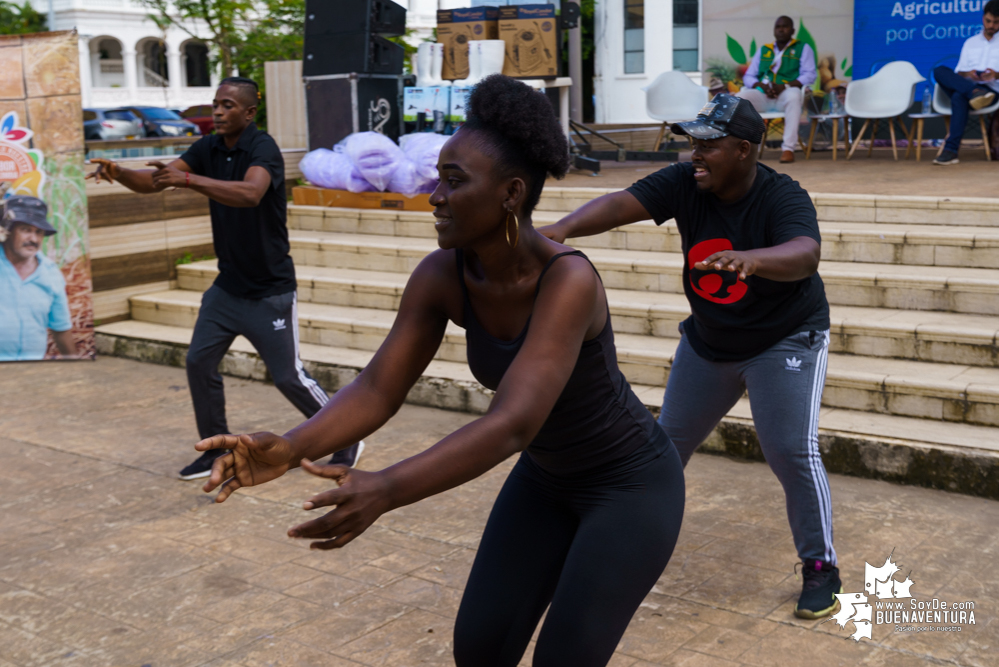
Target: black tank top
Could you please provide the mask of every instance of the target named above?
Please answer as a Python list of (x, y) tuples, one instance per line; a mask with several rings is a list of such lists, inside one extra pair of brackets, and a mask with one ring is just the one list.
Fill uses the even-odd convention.
[[(605, 325), (596, 337), (583, 342), (576, 364), (566, 386), (527, 452), (536, 463), (552, 474), (570, 476), (629, 457), (648, 443), (661, 429), (650, 413), (634, 393), (618, 367), (609, 310)], [(475, 317), (464, 279), (463, 253), (459, 248), (456, 253), (458, 275), (463, 294), (463, 312), (468, 364), (475, 378), (487, 388), (495, 390), (522, 346), (530, 325), (530, 318), (521, 333), (513, 341), (503, 341), (487, 333)], [(534, 297), (536, 301), (545, 274), (555, 261), (564, 255), (578, 255), (589, 261), (582, 252), (572, 251), (558, 254), (551, 258), (540, 274)]]

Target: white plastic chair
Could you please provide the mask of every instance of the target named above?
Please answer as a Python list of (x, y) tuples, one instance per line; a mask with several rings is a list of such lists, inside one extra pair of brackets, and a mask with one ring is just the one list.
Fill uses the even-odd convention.
[(670, 123), (696, 119), (698, 112), (709, 102), (709, 92), (707, 87), (697, 85), (682, 71), (668, 71), (662, 73), (648, 86), (642, 89), (646, 94), (646, 103), (647, 113), (651, 118), (662, 122), (653, 150), (658, 152)]
[(888, 120), (891, 136), (894, 159), (898, 160), (894, 123), (897, 121), (907, 139), (911, 140), (910, 132), (901, 120), (901, 115), (910, 108), (914, 100), (916, 85), (926, 80), (916, 69), (914, 65), (906, 61), (893, 61), (884, 66), (869, 78), (852, 81), (847, 88), (845, 110), (848, 117), (865, 119), (864, 125), (858, 134), (847, 156), (847, 161), (851, 158), (873, 119), (874, 123), (868, 154), (870, 157), (880, 118)]
[[(989, 142), (988, 125), (986, 122), (986, 116), (999, 110), (999, 95), (998, 94), (995, 102), (990, 106), (977, 110), (969, 109), (969, 117), (979, 116), (981, 130), (987, 161), (991, 161), (991, 152)], [(950, 116), (952, 115), (951, 98), (941, 87), (938, 83), (935, 86), (932, 104), (934, 111), (946, 117), (946, 121), (949, 127)]]

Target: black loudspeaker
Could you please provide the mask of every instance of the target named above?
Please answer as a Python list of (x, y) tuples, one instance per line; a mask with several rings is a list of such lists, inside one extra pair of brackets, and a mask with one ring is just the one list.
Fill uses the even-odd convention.
[(400, 100), (402, 93), (402, 76), (373, 75), (357, 73), (324, 76), (305, 79), (309, 150), (320, 148), (330, 149), (337, 143), (353, 132), (376, 131), (398, 142), (402, 126), (402, 115), (400, 111)]
[(367, 33), (338, 33), (334, 34), (306, 36), (303, 63), (303, 75), (307, 77), (356, 72), (361, 73), (402, 75), (405, 55), (404, 48), (379, 36)]
[(407, 10), (391, 0), (306, 0), (306, 11), (305, 32), (306, 36), (334, 33), (357, 32), (400, 36), (405, 34), (406, 14)]
[(386, 40), (383, 35), (401, 35), (405, 33), (406, 9), (391, 0), (307, 0), (303, 71), (304, 76), (318, 76), (356, 72), (360, 73), (401, 75), (405, 56), (404, 47)]

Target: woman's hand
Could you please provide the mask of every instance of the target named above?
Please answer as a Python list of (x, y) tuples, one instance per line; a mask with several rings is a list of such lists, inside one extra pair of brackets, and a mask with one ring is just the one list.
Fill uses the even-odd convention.
[(342, 547), (362, 533), (383, 514), (392, 509), (388, 485), (382, 473), (360, 471), (341, 465), (322, 465), (303, 459), (302, 468), (309, 473), (336, 481), (338, 488), (318, 494), (304, 503), (303, 508), (307, 510), (335, 506), (334, 510), (321, 517), (299, 525), (288, 531), (288, 537), (318, 540), (311, 543), (310, 548), (328, 550)]
[(284, 474), (291, 466), (295, 459), (295, 453), (288, 439), (268, 432), (238, 435), (219, 435), (200, 441), (195, 445), (195, 449), (202, 452), (212, 449), (227, 449), (232, 451), (220, 457), (214, 462), (211, 474), (203, 488), (205, 492), (210, 492), (221, 485), (223, 486), (214, 500), (219, 503), (223, 502), (236, 490), (242, 487), (258, 485), (277, 478)]

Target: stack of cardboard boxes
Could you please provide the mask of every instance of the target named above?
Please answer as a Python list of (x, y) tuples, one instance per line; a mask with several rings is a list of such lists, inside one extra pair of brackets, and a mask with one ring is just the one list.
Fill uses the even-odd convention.
[[(445, 45), (443, 79), (456, 80), (467, 78), (469, 74), (468, 59), (468, 42), (474, 40), (501, 39), (506, 43), (503, 74), (515, 78), (533, 79), (557, 77), (559, 65), (559, 52), (557, 22), (554, 4), (531, 4), (438, 11), (437, 41)], [(451, 108), (447, 119), (453, 123), (464, 121), (464, 108), (470, 89), (458, 87), (451, 90)]]
[[(469, 41), (502, 39), (505, 43), (503, 74), (514, 78), (533, 79), (558, 77), (559, 67), (558, 25), (554, 4), (530, 4), (493, 7), (486, 6), (463, 9), (439, 10), (437, 14), (437, 42), (444, 45), (443, 79), (453, 81), (469, 78)], [(465, 120), (465, 105), (471, 88), (459, 87), (406, 88), (403, 117), (406, 122), (416, 122), (419, 114), (423, 114), (426, 124), (433, 123), (436, 131), (441, 122), (459, 123)]]

